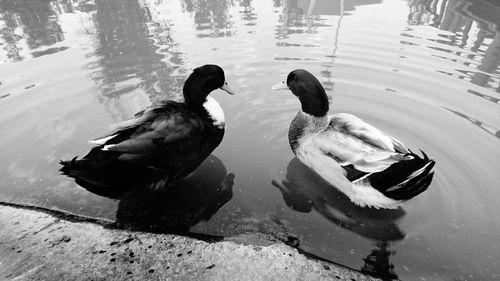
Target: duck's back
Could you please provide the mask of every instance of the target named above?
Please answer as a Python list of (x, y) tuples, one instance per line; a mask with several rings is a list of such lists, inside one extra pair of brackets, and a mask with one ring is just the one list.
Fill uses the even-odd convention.
[(164, 170), (177, 169), (179, 174), (184, 174), (183, 170), (198, 166), (221, 142), (224, 132), (224, 128), (220, 126), (215, 126), (207, 113), (203, 108), (194, 110), (181, 103), (170, 101), (163, 103), (158, 106), (137, 114), (135, 120), (111, 134), (116, 136), (106, 141), (102, 149), (119, 153), (118, 159), (144, 165), (148, 165)]

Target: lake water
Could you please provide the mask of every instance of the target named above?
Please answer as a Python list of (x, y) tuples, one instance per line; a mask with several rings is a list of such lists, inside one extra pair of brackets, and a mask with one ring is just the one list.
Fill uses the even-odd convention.
[[(499, 280), (500, 238), (500, 2), (496, 0), (276, 0), (272, 1), (230, 0), (0, 0), (0, 201), (39, 206), (119, 222), (126, 226), (157, 231), (188, 230), (193, 233), (225, 236), (251, 232), (263, 232), (325, 259), (389, 279), (398, 277), (404, 280)], [(217, 91), (212, 94), (224, 108), (226, 119), (226, 134), (221, 144), (191, 178), (173, 192), (112, 200), (89, 192), (59, 173), (59, 160), (85, 155), (91, 146), (87, 141), (103, 134), (115, 123), (125, 120), (145, 107), (162, 99), (179, 99), (184, 80), (194, 67), (213, 62), (223, 67), (236, 96)], [(295, 159), (288, 145), (287, 132), (289, 124), (299, 108), (299, 101), (290, 93), (273, 91), (269, 88), (297, 68), (307, 69), (320, 79), (332, 101), (331, 111), (353, 113), (405, 142), (409, 148), (421, 149), (436, 160), (435, 176), (428, 190), (395, 211), (375, 211), (356, 207), (312, 174)]]

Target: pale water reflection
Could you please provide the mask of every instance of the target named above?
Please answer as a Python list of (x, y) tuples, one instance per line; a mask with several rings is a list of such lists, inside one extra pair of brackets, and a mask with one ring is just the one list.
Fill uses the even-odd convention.
[[(230, 97), (217, 92), (213, 94), (225, 110), (227, 135), (214, 153), (222, 167), (212, 180), (213, 201), (198, 201), (215, 207), (183, 226), (193, 233), (220, 236), (259, 231), (290, 242), (301, 249), (330, 260), (389, 279), (398, 277), (404, 280), (493, 280), (499, 279), (500, 237), (500, 172), (500, 132), (500, 4), (495, 0), (278, 0), (271, 1), (205, 0), (0, 0), (0, 196), (2, 201), (42, 206), (84, 215), (120, 221), (133, 227), (141, 227), (128, 210), (146, 213), (147, 198), (141, 201), (116, 201), (90, 193), (59, 173), (59, 160), (85, 154), (91, 148), (87, 141), (108, 131), (113, 124), (126, 119), (145, 107), (162, 99), (180, 100), (183, 82), (193, 68), (210, 62), (221, 65), (238, 96)], [(353, 113), (404, 141), (411, 148), (421, 148), (436, 160), (435, 176), (428, 190), (404, 205), (400, 213), (367, 213), (321, 189), (280, 190), (274, 184), (287, 180), (287, 167), (294, 163), (286, 135), (291, 120), (299, 108), (298, 101), (291, 94), (272, 92), (269, 88), (295, 68), (306, 68), (321, 80), (332, 100), (331, 111)], [(151, 209), (151, 224), (163, 221), (168, 210), (182, 210), (182, 206)], [(234, 182), (217, 200), (222, 172), (235, 175)], [(316, 202), (303, 201), (290, 191), (309, 192)]]

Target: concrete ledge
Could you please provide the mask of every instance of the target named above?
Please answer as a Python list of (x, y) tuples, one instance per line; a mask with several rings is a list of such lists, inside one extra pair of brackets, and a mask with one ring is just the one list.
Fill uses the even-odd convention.
[(288, 280), (376, 280), (355, 271), (320, 261), (309, 259), (293, 248), (281, 243), (271, 242), (258, 245), (246, 245), (232, 241), (223, 241), (210, 243), (182, 236), (135, 232), (124, 230), (110, 229), (94, 223), (69, 221), (46, 213), (0, 205), (0, 280)]

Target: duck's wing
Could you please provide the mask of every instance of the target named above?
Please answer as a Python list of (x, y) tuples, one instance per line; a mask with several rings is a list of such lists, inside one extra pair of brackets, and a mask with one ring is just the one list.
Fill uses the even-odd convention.
[(352, 115), (346, 114), (337, 114), (331, 116), (330, 122), (328, 127), (314, 138), (315, 145), (328, 155), (337, 161), (340, 165), (345, 166), (351, 165), (361, 172), (379, 172), (385, 169), (394, 163), (403, 159), (406, 148), (398, 141)]
[(351, 166), (362, 173), (377, 172), (384, 170), (392, 164), (398, 161), (404, 156), (399, 153), (377, 149), (370, 145), (353, 136), (339, 132), (331, 131), (318, 134), (313, 140), (315, 146), (322, 151), (323, 154), (331, 158), (343, 167)]
[(97, 144), (102, 146), (102, 150), (118, 152), (124, 154), (141, 154), (153, 152), (159, 148), (174, 144), (181, 143), (196, 134), (202, 131), (204, 127), (203, 121), (195, 114), (186, 109), (181, 103), (169, 102), (157, 107), (151, 108), (136, 114), (135, 118), (125, 122), (117, 129), (101, 138), (91, 141), (91, 143)]
[(409, 152), (402, 142), (391, 136), (383, 132), (353, 115), (344, 113), (331, 115), (329, 126), (335, 130), (351, 135), (376, 148), (381, 150), (393, 152), (407, 153)]
[(156, 106), (152, 106), (138, 112), (131, 118), (111, 126), (111, 130), (104, 135), (89, 141), (89, 143), (99, 145), (110, 144), (119, 142), (119, 137), (110, 142), (110, 140), (120, 135), (123, 137), (129, 134), (124, 134), (128, 131), (130, 133), (134, 131), (134, 129), (141, 125), (146, 123), (157, 115), (160, 110), (161, 106), (169, 107), (170, 106), (175, 107), (175, 102), (168, 101)]

